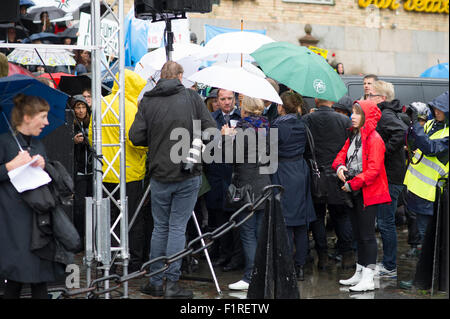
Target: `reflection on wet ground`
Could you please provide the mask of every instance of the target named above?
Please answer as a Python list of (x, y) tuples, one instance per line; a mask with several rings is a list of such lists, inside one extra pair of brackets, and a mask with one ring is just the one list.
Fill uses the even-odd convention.
[[(432, 297), (429, 291), (413, 290), (409, 291), (398, 288), (397, 283), (403, 280), (413, 279), (417, 259), (405, 259), (399, 257), (408, 251), (409, 247), (407, 243), (407, 226), (401, 226), (397, 228), (398, 234), (398, 252), (397, 257), (398, 269), (398, 277), (390, 279), (383, 278), (374, 280), (376, 287), (375, 291), (361, 293), (349, 292), (348, 287), (340, 286), (338, 281), (349, 277), (353, 274), (354, 270), (343, 271), (340, 267), (340, 262), (331, 260), (328, 269), (324, 271), (318, 271), (316, 266), (311, 265), (305, 268), (305, 281), (298, 281), (301, 299), (419, 299), (448, 298), (448, 294), (441, 292), (436, 292)], [(211, 273), (205, 259), (198, 255), (198, 268), (188, 274), (184, 273), (180, 281), (183, 287), (194, 290), (194, 299), (246, 299), (246, 292), (228, 290), (228, 284), (233, 283), (241, 279), (242, 271), (223, 272), (219, 266), (215, 271), (220, 288), (220, 296), (213, 281)], [(143, 277), (129, 281), (128, 295), (130, 299), (161, 299), (161, 297), (152, 297), (140, 292), (140, 286), (148, 279)], [(379, 233), (377, 233), (378, 251), (378, 260), (382, 259), (382, 246)], [(333, 247), (334, 233), (329, 233), (329, 248)], [(85, 275), (84, 265), (82, 266), (81, 275)], [(116, 294), (112, 293), (110, 298), (117, 298)], [(81, 266), (81, 254), (78, 258)], [(81, 287), (85, 286), (85, 282), (81, 282)], [(311, 252), (315, 257), (315, 250)], [(331, 248), (329, 252), (334, 252)]]

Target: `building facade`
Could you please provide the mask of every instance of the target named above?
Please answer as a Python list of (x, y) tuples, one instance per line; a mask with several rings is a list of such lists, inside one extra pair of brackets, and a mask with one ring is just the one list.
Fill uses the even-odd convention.
[[(265, 29), (267, 35), (276, 41), (285, 41), (299, 44), (299, 39), (305, 36), (305, 25), (310, 24), (312, 28), (311, 35), (318, 40), (317, 47), (328, 50), (328, 60), (335, 63), (343, 62), (346, 74), (365, 74), (372, 73), (380, 75), (407, 76), (418, 76), (427, 68), (435, 64), (449, 61), (449, 0), (214, 0), (213, 11), (206, 14), (193, 13), (189, 14), (190, 30), (196, 33), (199, 43), (204, 40), (204, 24), (239, 29), (243, 19), (244, 29)], [(127, 0), (126, 6), (131, 7), (133, 0)]]

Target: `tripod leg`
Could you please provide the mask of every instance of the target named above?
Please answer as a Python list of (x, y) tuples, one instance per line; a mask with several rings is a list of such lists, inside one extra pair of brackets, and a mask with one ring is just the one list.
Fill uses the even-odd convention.
[[(205, 256), (212, 275), (213, 277), (214, 282), (216, 286), (216, 289), (219, 295), (223, 294), (222, 293), (219, 286), (213, 267), (207, 249), (204, 249)], [(195, 215), (195, 212), (192, 212), (192, 215), (195, 225), (200, 236), (202, 236), (202, 233), (198, 223), (197, 219)], [(204, 248), (205, 244), (205, 243), (203, 239), (201, 239), (201, 243)]]

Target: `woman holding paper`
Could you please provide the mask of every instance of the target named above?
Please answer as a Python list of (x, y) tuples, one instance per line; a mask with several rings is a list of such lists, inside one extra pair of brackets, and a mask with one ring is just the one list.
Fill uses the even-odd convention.
[(9, 177), (8, 172), (25, 164), (36, 158), (38, 159), (30, 165), (44, 168), (46, 155), (45, 148), (41, 141), (35, 138), (41, 134), (42, 130), (48, 123), (47, 116), (49, 109), (48, 103), (40, 97), (18, 94), (14, 99), (14, 106), (11, 113), (11, 123), (14, 133), (8, 132), (0, 135), (0, 278), (7, 278), (4, 295), (4, 299), (12, 299), (19, 298), (23, 283), (31, 284), (32, 298), (41, 299), (48, 299), (47, 288), (47, 282), (57, 281), (57, 277), (64, 274), (64, 269), (55, 263), (40, 258), (30, 250), (30, 246), (33, 223), (33, 211), (21, 198), (20, 194), (12, 184)]

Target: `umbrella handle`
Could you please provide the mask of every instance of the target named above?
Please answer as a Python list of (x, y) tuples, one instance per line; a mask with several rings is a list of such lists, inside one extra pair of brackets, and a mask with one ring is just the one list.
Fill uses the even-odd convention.
[(4, 113), (2, 109), (2, 113), (5, 120), (11, 133), (17, 144), (21, 152), (22, 150), (23, 152), (23, 150), (13, 130), (7, 118), (5, 113)]

